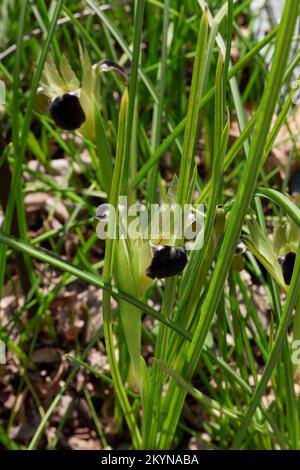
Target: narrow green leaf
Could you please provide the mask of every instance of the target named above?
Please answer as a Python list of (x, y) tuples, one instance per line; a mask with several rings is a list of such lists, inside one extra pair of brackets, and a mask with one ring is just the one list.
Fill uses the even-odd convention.
[(300, 209), (292, 202), (288, 196), (286, 196), (278, 191), (270, 188), (260, 188), (255, 189), (255, 197), (264, 197), (270, 200), (282, 208), (285, 213), (293, 220), (298, 227), (300, 227)]
[(118, 299), (121, 299), (134, 306), (161, 322), (178, 333), (188, 341), (191, 341), (191, 335), (183, 330), (175, 323), (168, 319), (164, 318), (161, 314), (144, 303), (135, 298), (104, 282), (101, 278), (63, 261), (59, 258), (46, 250), (34, 248), (34, 247), (13, 237), (0, 232), (0, 243), (13, 249), (27, 254), (34, 258), (52, 266), (62, 271), (73, 275), (78, 278), (109, 292)]

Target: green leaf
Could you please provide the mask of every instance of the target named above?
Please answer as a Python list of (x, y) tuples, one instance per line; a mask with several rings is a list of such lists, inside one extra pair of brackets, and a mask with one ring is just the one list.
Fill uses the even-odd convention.
[(134, 388), (138, 388), (139, 391), (141, 387), (141, 363), (140, 359), (141, 353), (141, 311), (134, 307), (129, 305), (122, 301), (120, 301), (120, 319), (123, 329), (129, 354), (132, 364), (134, 373), (130, 385)]
[(292, 202), (290, 198), (276, 190), (268, 188), (260, 188), (255, 189), (255, 197), (264, 197), (270, 200), (276, 204), (283, 209), (286, 213), (295, 223), (300, 228), (300, 209)]
[(204, 89), (204, 70), (206, 49), (208, 29), (208, 21), (207, 12), (204, 12), (200, 24), (196, 50), (196, 54), (193, 71), (192, 81), (185, 127), (184, 140), (181, 161), (178, 185), (178, 191), (177, 202), (181, 205), (185, 204), (189, 190), (190, 179), (191, 175), (194, 153), (196, 141), (198, 137), (199, 123), (199, 102), (202, 96)]
[(116, 284), (120, 289), (129, 294), (134, 296), (137, 292), (138, 286), (135, 282), (132, 272), (131, 265), (131, 260), (132, 254), (130, 253), (130, 249), (128, 241), (124, 239), (121, 239), (117, 242), (115, 251), (116, 255), (115, 267), (114, 268), (115, 278)]
[(81, 133), (93, 142), (95, 139), (95, 100), (96, 86), (97, 82), (95, 69), (92, 68), (91, 60), (87, 51), (79, 42), (79, 48), (80, 58), (82, 70), (82, 74), (80, 94), (80, 102), (84, 110), (86, 117), (85, 123), (81, 126)]
[(153, 417), (152, 415), (151, 402), (151, 386), (149, 373), (145, 361), (143, 357), (141, 357), (141, 400), (143, 413), (142, 424), (142, 434), (143, 442), (146, 442), (147, 435), (151, 426), (151, 421)]

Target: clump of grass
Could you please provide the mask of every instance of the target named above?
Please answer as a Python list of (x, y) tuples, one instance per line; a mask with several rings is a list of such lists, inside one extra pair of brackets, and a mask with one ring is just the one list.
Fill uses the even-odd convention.
[[(82, 351), (68, 357), (74, 364), (61, 389), (46, 411), (35, 398), (42, 419), (27, 448), (36, 448), (58, 404), (80, 368), (114, 386), (115, 400), (114, 414), (119, 426), (129, 430), (132, 449), (171, 449), (184, 446), (185, 436), (194, 435), (212, 448), (299, 449), (299, 399), (295, 386), (297, 370), (293, 362), (289, 334), (295, 310), (294, 339), (298, 339), (300, 269), (299, 236), (300, 219), (298, 203), (278, 189), (263, 165), (291, 111), (294, 90), (289, 92), (289, 80), (299, 58), (290, 55), (299, 7), (299, 0), (287, 0), (280, 23), (258, 44), (253, 37), (239, 43), (240, 60), (232, 66), (230, 59), (233, 35), (242, 35), (236, 20), (242, 12), (251, 15), (247, 1), (240, 5), (228, 0), (220, 7), (212, 1), (209, 9), (203, 1), (169, 2), (136, 1), (131, 15), (126, 15), (122, 7), (107, 11), (92, 0), (86, 0), (91, 15), (85, 28), (74, 11), (58, 1), (50, 22), (45, 2), (41, 0), (35, 8), (23, 1), (15, 52), (0, 69), (8, 83), (7, 117), (12, 129), (12, 138), (0, 158), (0, 163), (14, 166), (0, 239), (0, 292), (5, 288), (8, 248), (21, 253), (30, 283), (23, 308), (36, 307), (20, 344), (11, 339), (7, 325), (0, 329), (0, 337), (20, 360), (24, 378), (19, 388), (32, 388), (27, 375), (42, 319), (59, 291), (41, 292), (42, 279), (33, 268), (32, 257), (63, 272), (59, 288), (78, 278), (103, 290), (102, 314), (104, 338), (110, 374), (101, 373), (87, 362), (88, 353), (99, 344), (100, 330)], [(116, 222), (120, 223), (119, 196), (126, 195), (133, 202), (152, 203), (169, 200), (167, 185), (159, 170), (159, 160), (169, 152), (172, 157), (167, 170), (179, 175), (170, 190), (178, 205), (203, 202), (206, 208), (204, 244), (200, 250), (185, 252), (183, 236), (171, 241), (158, 240), (156, 252), (151, 251), (152, 240), (137, 244), (134, 240), (106, 239), (104, 259), (94, 265), (89, 254), (96, 239), (94, 233), (87, 241), (80, 231), (76, 209), (66, 230), (71, 230), (74, 225), (82, 243), (70, 265), (59, 257), (60, 244), (55, 242), (56, 233), (50, 231), (29, 242), (23, 195), (27, 185), (22, 176), (27, 172), (60, 198), (85, 208), (91, 218), (95, 216), (94, 202), (78, 191), (78, 180), (65, 190), (26, 166), (25, 152), (30, 150), (45, 168), (49, 168), (48, 143), (53, 140), (81, 167), (89, 190), (115, 207)], [(26, 99), (20, 89), (21, 73), (29, 70), (22, 39), (29, 24), (28, 10), (35, 14), (44, 36), (35, 67), (32, 83)], [(272, 313), (271, 321), (264, 325), (258, 312), (244, 268), (258, 279)], [(205, 412), (205, 418), (196, 431), (185, 420), (184, 407), (188, 393)], [(50, 100), (50, 118), (33, 110), (41, 80)], [(85, 387), (84, 394), (103, 447), (107, 443), (89, 391)], [(7, 436), (16, 416), (12, 412), (8, 425), (0, 429), (0, 439), (5, 448), (19, 445)], [(275, 47), (270, 70), (266, 72), (259, 51), (270, 45)], [(272, 222), (280, 221), (271, 242), (264, 210), (267, 206)], [(253, 95), (261, 97), (249, 120), (244, 105)], [(71, 36), (75, 32), (85, 47), (80, 47), (80, 65), (73, 50)], [(195, 164), (200, 142), (206, 173), (203, 178)], [(91, 159), (91, 168), (85, 168), (77, 154), (87, 148)], [(241, 132), (234, 143), (229, 142), (232, 122), (236, 120)], [(251, 72), (243, 94), (239, 85), (246, 64)], [(151, 360), (140, 353), (142, 340), (151, 347)], [(17, 213), (18, 239), (12, 236), (13, 211)], [(270, 383), (274, 400), (268, 406), (263, 399)], [(241, 235), (247, 247), (246, 254), (236, 252)], [(40, 136), (36, 137), (31, 123), (34, 116), (40, 126)], [(70, 22), (55, 30), (63, 11)], [(60, 128), (74, 131), (78, 141), (64, 135)], [(82, 74), (82, 84), (70, 66), (73, 62)], [(100, 48), (96, 36), (99, 22), (103, 31)], [(40, 245), (48, 239), (53, 249), (47, 253)], [(58, 36), (69, 50), (68, 57), (62, 53)], [(186, 79), (187, 61), (191, 59), (190, 83)], [(116, 316), (112, 311), (112, 296), (118, 303)], [(158, 304), (159, 310), (149, 306), (150, 299)], [(110, 210), (107, 215), (109, 228), (113, 222)], [(145, 315), (153, 318), (150, 325), (143, 321)], [(34, 39), (30, 46), (33, 53), (37, 45)], [(20, 328), (17, 317), (12, 329)], [(29, 351), (23, 346), (30, 337)], [(55, 448), (58, 437), (48, 447)], [(54, 67), (59, 63), (61, 75)], [(48, 61), (50, 48), (53, 59)], [(125, 69), (129, 63), (128, 78)]]

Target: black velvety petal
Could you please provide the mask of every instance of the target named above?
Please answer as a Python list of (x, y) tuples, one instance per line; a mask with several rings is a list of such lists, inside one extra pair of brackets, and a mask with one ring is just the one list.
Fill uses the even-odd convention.
[(285, 281), (286, 285), (290, 285), (294, 267), (296, 257), (296, 253), (292, 252), (289, 252), (284, 258), (281, 264), (283, 276)]
[(187, 261), (187, 257), (184, 248), (178, 247), (163, 246), (163, 247), (156, 250), (153, 256), (152, 261), (150, 265), (146, 271), (146, 275), (152, 279), (157, 278), (165, 278), (173, 276), (181, 273), (186, 265)]
[(74, 130), (80, 128), (84, 122), (86, 118), (85, 114), (82, 108), (78, 97), (74, 95), (69, 94), (65, 94), (58, 97), (53, 100), (50, 105), (50, 113), (56, 125), (66, 130)]

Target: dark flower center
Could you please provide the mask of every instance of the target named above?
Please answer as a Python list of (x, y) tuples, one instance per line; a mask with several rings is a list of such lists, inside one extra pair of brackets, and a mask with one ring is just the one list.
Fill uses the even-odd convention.
[(296, 253), (292, 252), (289, 252), (285, 257), (281, 264), (283, 276), (285, 281), (286, 285), (290, 285), (294, 268), (295, 261), (296, 257)]
[(150, 265), (146, 271), (146, 275), (152, 279), (157, 278), (165, 278), (173, 276), (181, 273), (186, 265), (187, 261), (187, 257), (184, 248), (180, 247), (175, 247), (165, 246), (158, 249), (154, 254)]
[(74, 130), (80, 128), (84, 122), (86, 118), (85, 114), (82, 108), (78, 97), (74, 95), (69, 94), (65, 94), (58, 97), (53, 100), (50, 105), (50, 113), (56, 125), (66, 130)]

